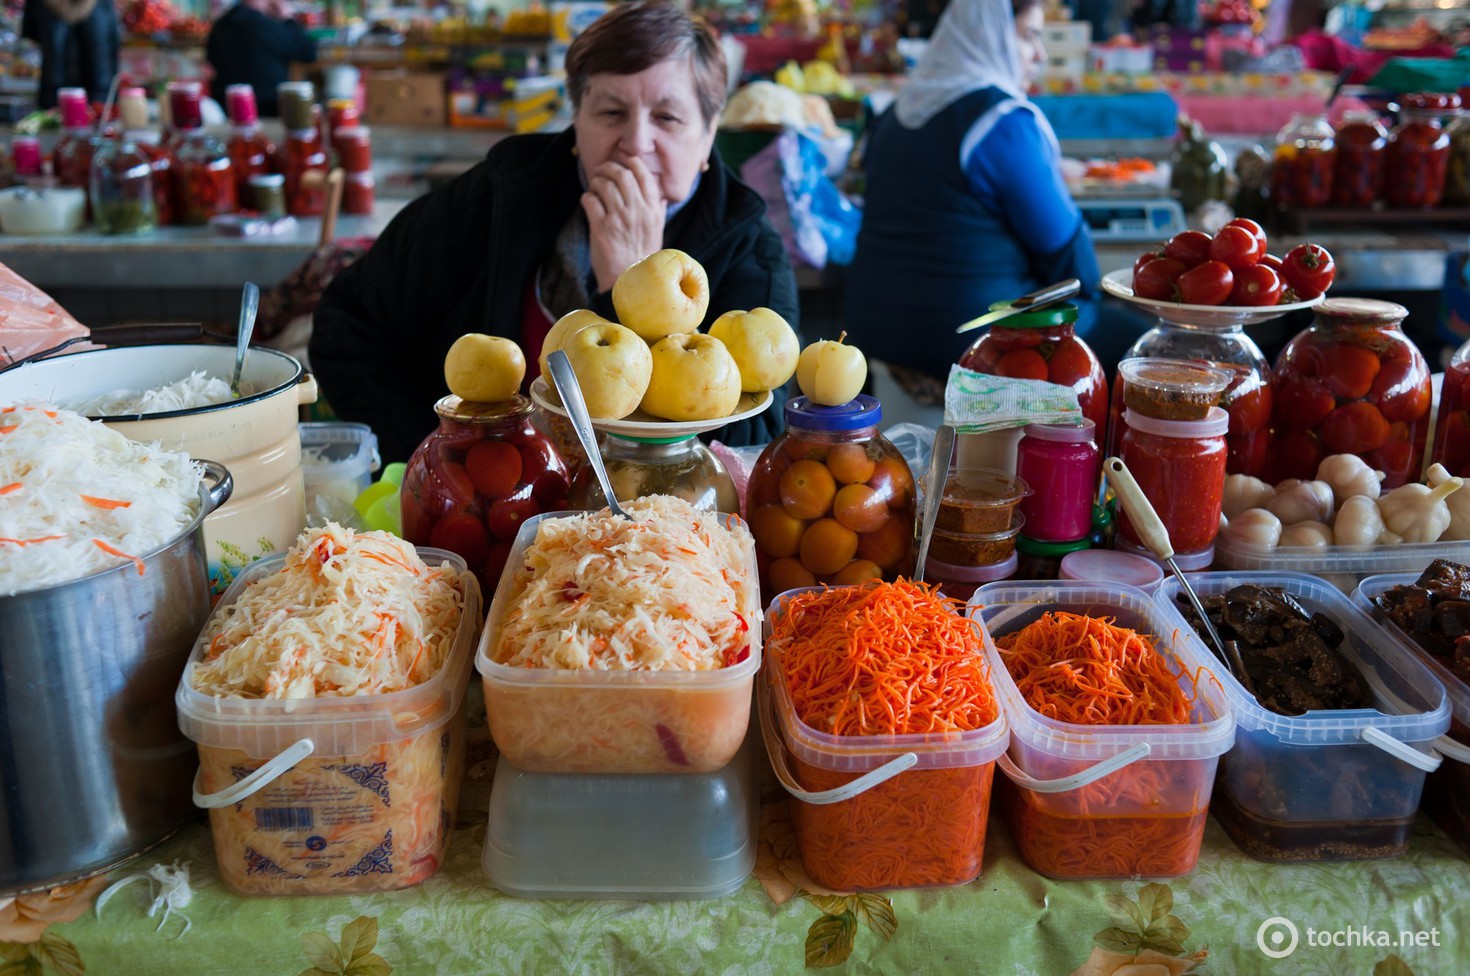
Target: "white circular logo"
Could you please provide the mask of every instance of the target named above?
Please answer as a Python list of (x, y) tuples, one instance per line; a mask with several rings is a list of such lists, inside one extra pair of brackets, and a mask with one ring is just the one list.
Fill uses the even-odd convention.
[(1276, 916), (1263, 921), (1256, 932), (1256, 942), (1262, 953), (1269, 957), (1279, 959), (1289, 956), (1298, 945), (1299, 933), (1294, 923), (1287, 918)]

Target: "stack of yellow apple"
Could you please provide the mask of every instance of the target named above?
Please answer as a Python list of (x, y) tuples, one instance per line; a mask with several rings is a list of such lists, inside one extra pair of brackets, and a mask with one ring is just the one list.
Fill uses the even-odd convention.
[(557, 321), (544, 341), (539, 360), (543, 375), (550, 375), (547, 360), (552, 351), (563, 350), (577, 376), (591, 418), (617, 421), (640, 409), (652, 417), (681, 422), (716, 420), (735, 413), (742, 393), (760, 394), (785, 384), (796, 370), (800, 351), (795, 332), (782, 316), (768, 308), (727, 311), (714, 321), (706, 334), (697, 331), (708, 309), (710, 295), (707, 274), (698, 262), (681, 251), (665, 248), (635, 263), (617, 278), (611, 295), (620, 323), (611, 322), (589, 310), (575, 310)]

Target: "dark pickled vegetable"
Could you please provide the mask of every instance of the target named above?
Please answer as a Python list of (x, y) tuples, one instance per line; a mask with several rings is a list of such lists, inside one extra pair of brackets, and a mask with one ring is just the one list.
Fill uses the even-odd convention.
[(1470, 566), (1436, 558), (1414, 583), (1395, 586), (1374, 598), (1375, 605), (1389, 619), (1462, 680), (1470, 682)]

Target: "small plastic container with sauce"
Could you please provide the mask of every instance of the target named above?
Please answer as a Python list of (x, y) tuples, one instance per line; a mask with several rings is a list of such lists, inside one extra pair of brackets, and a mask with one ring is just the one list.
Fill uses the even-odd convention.
[(995, 532), (971, 533), (953, 531), (937, 528), (933, 531), (930, 544), (930, 553), (933, 559), (953, 566), (972, 567), (988, 566), (1006, 561), (1014, 555), (1017, 537), (1026, 519), (1017, 512), (1007, 528)]
[(1218, 404), (1222, 394), (1235, 376), (1230, 371), (1201, 363), (1165, 358), (1131, 358), (1120, 361), (1118, 369), (1125, 407), (1139, 414), (1156, 419), (1191, 421), (1204, 419)]
[[(1121, 451), (1122, 459), (1155, 509), (1177, 553), (1190, 553), (1208, 548), (1218, 533), (1226, 466), (1225, 436), (1230, 418), (1224, 410), (1214, 406), (1204, 420), (1164, 420), (1145, 416), (1131, 409), (1124, 411), (1125, 430)], [(1142, 542), (1124, 512), (1119, 527), (1120, 538), (1137, 546)]]
[(944, 487), (944, 495), (935, 522), (936, 529), (952, 533), (983, 534), (1003, 532), (1013, 527), (1013, 512), (1031, 489), (1023, 479), (998, 469), (959, 466), (950, 468)]
[(1095, 423), (1084, 417), (1079, 425), (1031, 424), (1026, 427), (1017, 451), (1017, 474), (1032, 489), (1019, 503), (1030, 537), (1039, 541), (1071, 541), (1087, 537), (1091, 530), (1093, 501), (1097, 495), (1100, 470), (1100, 453), (1095, 438)]

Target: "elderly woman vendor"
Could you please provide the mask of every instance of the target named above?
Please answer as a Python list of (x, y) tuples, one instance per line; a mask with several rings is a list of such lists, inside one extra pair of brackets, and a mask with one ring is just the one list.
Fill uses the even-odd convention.
[[(705, 267), (710, 283), (709, 321), (728, 310), (770, 307), (796, 325), (796, 283), (780, 238), (765, 218), (762, 198), (735, 178), (711, 149), (726, 90), (726, 64), (718, 43), (706, 26), (665, 1), (617, 6), (573, 42), (566, 57), (568, 92), (575, 112), (571, 131), (510, 137), (493, 146), (486, 159), (452, 182), (405, 207), (363, 258), (331, 282), (316, 313), (309, 357), (327, 400), (342, 418), (371, 425), (386, 460), (403, 460), (436, 425), (432, 404), (447, 391), (441, 366), (454, 339), (472, 331), (518, 340), (532, 370), (543, 339), (556, 319), (575, 308), (590, 308), (616, 322), (609, 292), (618, 275), (635, 261), (665, 246), (684, 250)], [(775, 433), (781, 417), (779, 404), (758, 418), (724, 428), (716, 436), (731, 445), (763, 443)]]

